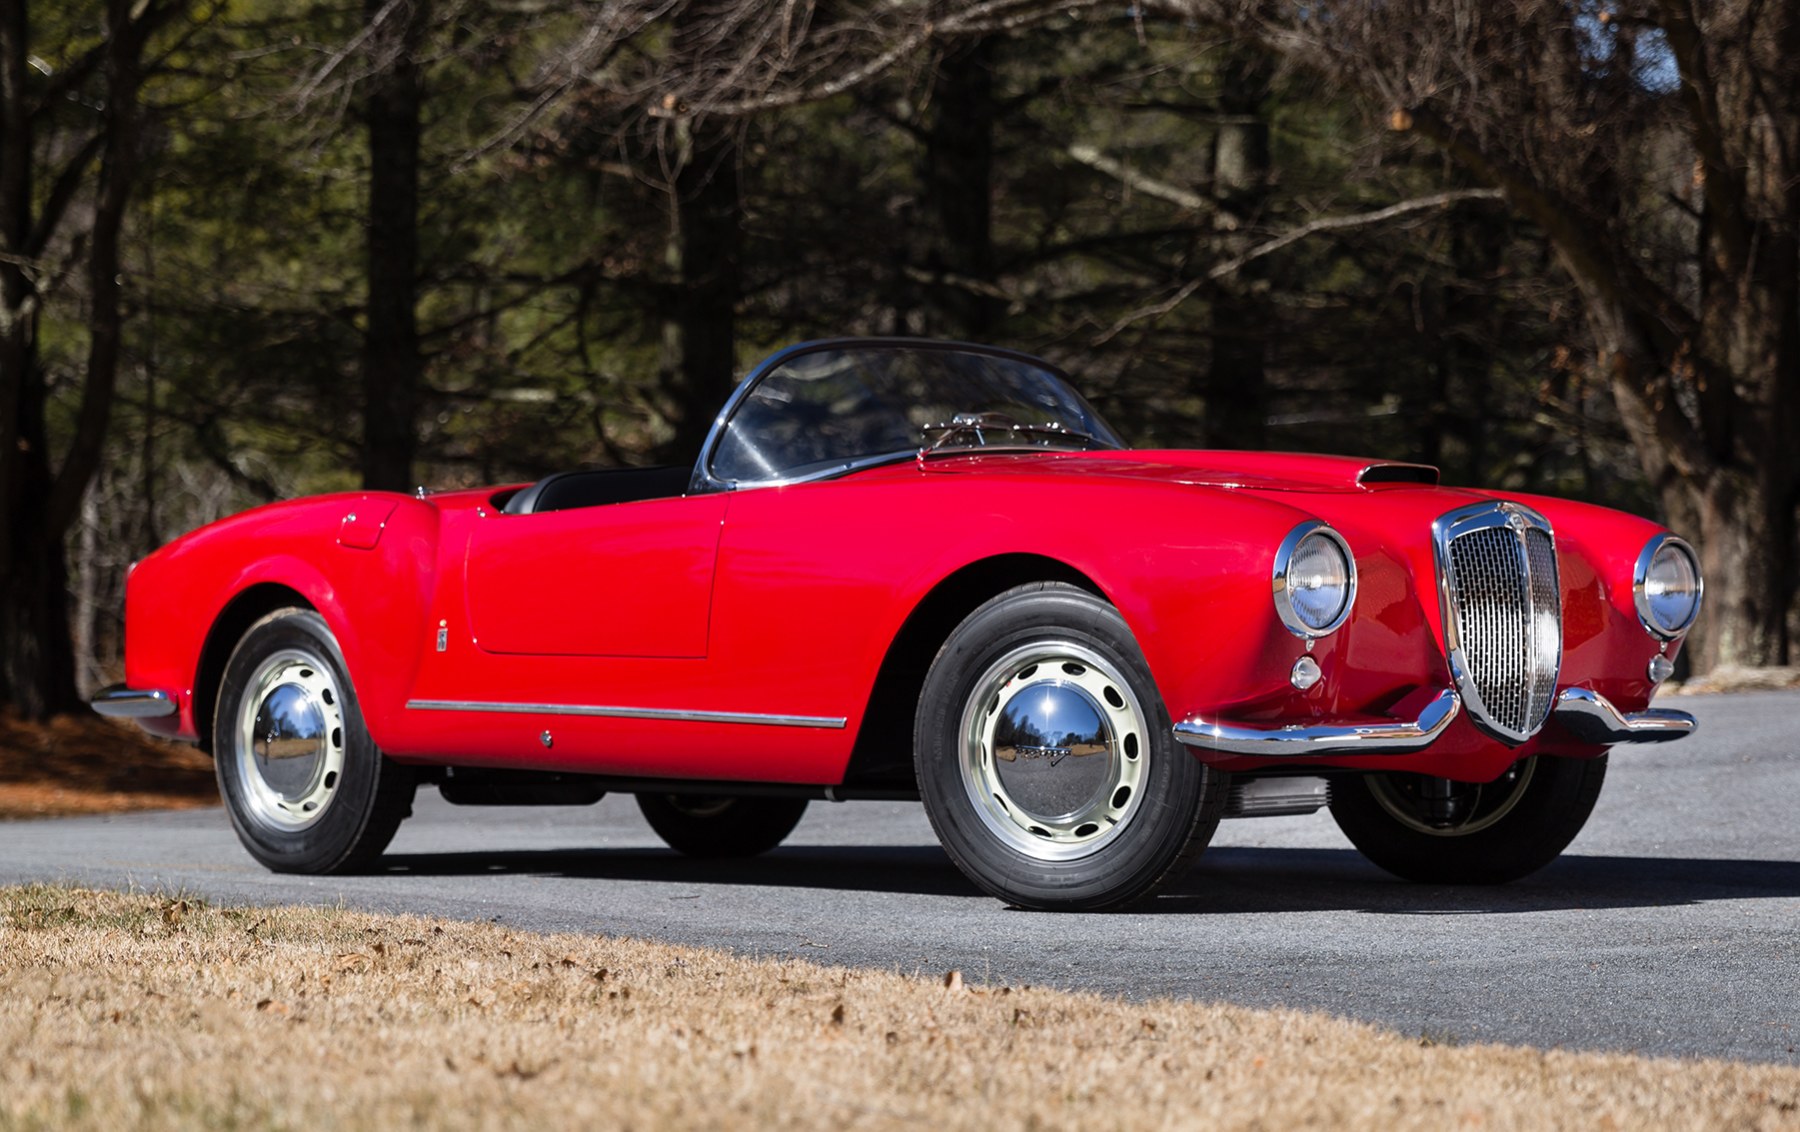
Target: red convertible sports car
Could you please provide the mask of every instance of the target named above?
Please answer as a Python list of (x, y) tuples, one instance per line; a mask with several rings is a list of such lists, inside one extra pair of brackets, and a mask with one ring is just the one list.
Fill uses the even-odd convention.
[(756, 366), (724, 406), (694, 466), (573, 471), (497, 490), (344, 494), (272, 504), (192, 532), (139, 563), (128, 581), (126, 683), (98, 694), (96, 709), (211, 749), (229, 816), (249, 853), (274, 870), (319, 873), (368, 868), (392, 838), (422, 783), (459, 805), (573, 804), (625, 790), (671, 847), (700, 857), (755, 855), (780, 843), (813, 799), (919, 798), (954, 863), (987, 893), (1025, 908), (1093, 910), (1130, 905), (1178, 879), (1224, 817), (1308, 813), (1327, 806), (1350, 840), (1380, 867), (1413, 880), (1488, 884), (1520, 877), (1553, 860), (1581, 829), (1600, 791), (1610, 745), (1682, 738), (1694, 719), (1648, 706), (1700, 608), (1702, 585), (1694, 551), (1651, 521), (1569, 501), (1443, 487), (1429, 466), (1312, 455), (1130, 450), (1051, 365), (1008, 350), (927, 341), (859, 339), (797, 345)]

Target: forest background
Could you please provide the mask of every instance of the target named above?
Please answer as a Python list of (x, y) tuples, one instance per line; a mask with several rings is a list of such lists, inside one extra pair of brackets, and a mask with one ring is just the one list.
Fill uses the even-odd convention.
[(181, 532), (255, 503), (317, 491), (517, 481), (579, 466), (691, 461), (714, 411), (749, 363), (786, 343), (843, 333), (945, 336), (1016, 346), (1057, 361), (1135, 445), (1249, 447), (1369, 454), (1440, 465), (1446, 482), (1579, 497), (1658, 517), (1698, 545), (1709, 607), (1688, 649), (1693, 667), (1786, 664), (1795, 629), (1800, 391), (1800, 13), (1762, 0), (1402, 0), (1368, 3), (813, 0), (0, 0), (0, 703), (31, 719), (70, 710), (119, 671), (127, 565)]

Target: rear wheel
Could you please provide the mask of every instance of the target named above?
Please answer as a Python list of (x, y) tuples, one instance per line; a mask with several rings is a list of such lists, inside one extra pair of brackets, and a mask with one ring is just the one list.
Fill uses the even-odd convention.
[(221, 794), (237, 835), (253, 857), (274, 871), (318, 874), (355, 871), (377, 860), (410, 810), (415, 786), (410, 770), (385, 758), (367, 734), (336, 640), (322, 617), (312, 610), (291, 608), (268, 614), (249, 629), (226, 664), (214, 720), (214, 758)]
[(704, 858), (741, 858), (755, 856), (777, 847), (797, 825), (807, 808), (807, 799), (646, 793), (637, 795), (638, 806), (655, 832), (672, 848), (688, 856)]
[(1373, 863), (1402, 878), (1419, 882), (1457, 884), (1500, 884), (1526, 876), (1555, 860), (1581, 830), (1592, 811), (1604, 781), (1607, 758), (1578, 759), (1545, 755), (1522, 760), (1492, 784), (1466, 784), (1414, 774), (1378, 773), (1334, 780), (1330, 805), (1333, 818), (1352, 843)]
[(1223, 805), (1222, 778), (1181, 748), (1145, 662), (1121, 616), (1105, 601), (1066, 583), (1040, 583), (1015, 588), (982, 605), (951, 634), (928, 672), (915, 722), (916, 767), (926, 811), (948, 855), (975, 884), (1012, 905), (1047, 910), (1115, 909), (1147, 898), (1179, 878), (1210, 839)]

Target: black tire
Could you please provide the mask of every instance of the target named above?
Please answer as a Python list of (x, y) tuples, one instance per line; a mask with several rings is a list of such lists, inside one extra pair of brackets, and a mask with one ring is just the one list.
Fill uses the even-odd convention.
[(712, 859), (745, 858), (759, 855), (778, 846), (797, 826), (809, 803), (803, 798), (722, 796), (638, 793), (637, 804), (650, 826), (670, 847), (687, 856)]
[(368, 735), (336, 640), (323, 618), (311, 609), (286, 608), (263, 617), (244, 634), (225, 667), (213, 723), (215, 767), (222, 797), (238, 837), (253, 857), (273, 871), (310, 874), (346, 873), (366, 868), (380, 856), (411, 809), (416, 784), (411, 770), (384, 757)]
[[(1012, 905), (1040, 910), (1085, 911), (1117, 909), (1145, 900), (1180, 878), (1212, 837), (1224, 804), (1224, 775), (1201, 763), (1174, 739), (1171, 722), (1141, 652), (1118, 611), (1087, 591), (1063, 583), (1035, 583), (1010, 589), (976, 609), (949, 636), (929, 669), (915, 719), (915, 764), (926, 813), (951, 860), (981, 889)], [(1075, 730), (1046, 731), (1052, 721)]]
[(1435, 826), (1424, 793), (1429, 780), (1417, 774), (1374, 774), (1334, 779), (1330, 812), (1343, 832), (1370, 861), (1400, 878), (1425, 883), (1487, 885), (1507, 883), (1533, 873), (1555, 859), (1583, 828), (1601, 791), (1606, 771), (1607, 758), (1570, 758), (1545, 755), (1521, 761), (1498, 781), (1480, 787), (1456, 783), (1460, 814), (1445, 824), (1441, 809)]

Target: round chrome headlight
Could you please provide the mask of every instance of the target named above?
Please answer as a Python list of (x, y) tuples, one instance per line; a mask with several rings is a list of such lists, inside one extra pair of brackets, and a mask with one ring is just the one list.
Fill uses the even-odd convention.
[(1703, 595), (1703, 583), (1696, 554), (1686, 542), (1672, 535), (1662, 534), (1654, 537), (1643, 548), (1634, 567), (1633, 587), (1636, 610), (1645, 628), (1658, 637), (1673, 639), (1688, 630), (1697, 615)]
[(1348, 616), (1353, 603), (1356, 584), (1355, 564), (1344, 538), (1320, 521), (1310, 520), (1295, 527), (1283, 541), (1276, 554), (1273, 575), (1274, 601), (1279, 617), (1290, 632), (1303, 637), (1320, 637), (1337, 629)]

